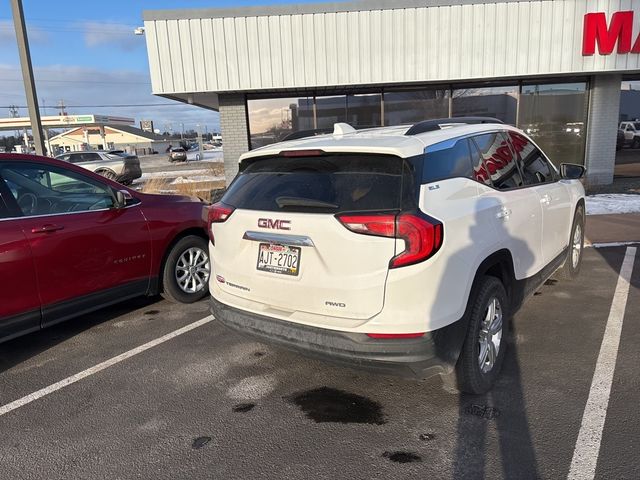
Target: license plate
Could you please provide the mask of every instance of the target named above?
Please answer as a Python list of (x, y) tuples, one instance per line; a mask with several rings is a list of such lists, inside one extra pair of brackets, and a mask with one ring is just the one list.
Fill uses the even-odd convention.
[(297, 276), (299, 272), (299, 267), (301, 248), (277, 244), (264, 243), (260, 243), (258, 257), (257, 270), (286, 275)]

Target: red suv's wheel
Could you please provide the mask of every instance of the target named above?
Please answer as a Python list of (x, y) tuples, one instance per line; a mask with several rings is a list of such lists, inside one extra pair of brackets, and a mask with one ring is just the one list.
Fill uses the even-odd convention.
[(200, 236), (190, 235), (179, 240), (170, 251), (164, 265), (162, 278), (163, 284), (163, 296), (170, 301), (185, 303), (192, 303), (201, 299), (208, 293), (208, 284), (211, 272), (207, 241)]

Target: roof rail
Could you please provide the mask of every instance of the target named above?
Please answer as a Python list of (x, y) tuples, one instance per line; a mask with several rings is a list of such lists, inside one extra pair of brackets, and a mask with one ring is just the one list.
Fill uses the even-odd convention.
[(452, 118), (446, 118), (427, 120), (415, 124), (404, 134), (409, 136), (441, 129), (441, 125), (462, 124), (487, 124), (491, 123), (504, 124), (504, 122), (498, 119), (490, 117), (456, 117)]

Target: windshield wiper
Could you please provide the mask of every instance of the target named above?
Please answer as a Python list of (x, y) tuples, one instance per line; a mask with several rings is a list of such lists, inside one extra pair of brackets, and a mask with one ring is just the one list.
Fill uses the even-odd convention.
[(340, 207), (335, 204), (318, 200), (311, 199), (307, 198), (297, 197), (285, 197), (284, 196), (276, 198), (276, 202), (279, 208), (294, 207), (319, 208), (327, 208), (336, 209)]

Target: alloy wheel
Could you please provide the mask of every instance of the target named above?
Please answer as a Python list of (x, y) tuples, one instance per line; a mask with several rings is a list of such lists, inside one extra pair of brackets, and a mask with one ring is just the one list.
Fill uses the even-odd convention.
[(205, 289), (208, 283), (210, 275), (210, 262), (207, 252), (200, 248), (192, 247), (182, 253), (178, 259), (175, 269), (175, 277), (178, 285), (183, 292), (188, 293), (197, 293)]
[(574, 269), (577, 268), (580, 259), (582, 248), (582, 228), (580, 224), (577, 224), (575, 230), (572, 243), (572, 265)]
[(491, 371), (495, 364), (500, 350), (503, 327), (503, 320), (502, 307), (499, 301), (496, 297), (492, 297), (489, 301), (486, 310), (484, 319), (481, 325), (478, 341), (478, 360), (480, 368), (483, 373), (487, 373)]

